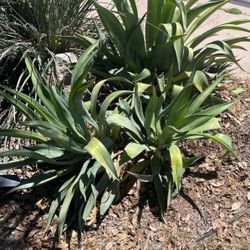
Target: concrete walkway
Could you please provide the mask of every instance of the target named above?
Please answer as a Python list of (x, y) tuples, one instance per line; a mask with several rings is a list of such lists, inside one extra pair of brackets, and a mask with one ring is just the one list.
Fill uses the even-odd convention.
[[(204, 32), (213, 27), (223, 23), (232, 21), (240, 19), (250, 19), (250, 3), (249, 7), (243, 6), (235, 1), (234, 3), (230, 3), (226, 4), (223, 8), (214, 13), (200, 28), (194, 35)], [(245, 71), (240, 70), (238, 67), (233, 66), (232, 75), (237, 78), (250, 78), (250, 42), (246, 43), (239, 44), (244, 47), (248, 51), (236, 50), (234, 51), (237, 58), (241, 62), (239, 62), (241, 66)], [(243, 32), (227, 30), (219, 33), (210, 40), (220, 40), (242, 36), (250, 36), (250, 35)], [(139, 10), (139, 14), (142, 16), (146, 12), (147, 8), (147, 0), (137, 0), (137, 5)], [(224, 11), (231, 8), (236, 8), (241, 10), (242, 14), (231, 14)], [(243, 27), (250, 29), (250, 22)], [(206, 2), (208, 1), (202, 0), (199, 2)]]

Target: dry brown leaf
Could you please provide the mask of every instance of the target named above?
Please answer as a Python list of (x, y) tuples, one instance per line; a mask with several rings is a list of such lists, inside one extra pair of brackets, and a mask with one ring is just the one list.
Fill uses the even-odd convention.
[(211, 181), (210, 184), (214, 187), (220, 187), (224, 185), (224, 182), (222, 182), (216, 181), (218, 182), (214, 181)]
[(157, 230), (157, 228), (155, 226), (151, 225), (149, 227), (151, 231), (156, 232)]

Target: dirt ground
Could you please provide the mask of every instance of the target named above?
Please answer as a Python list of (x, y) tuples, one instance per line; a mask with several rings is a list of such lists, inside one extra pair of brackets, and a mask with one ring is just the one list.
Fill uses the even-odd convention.
[[(46, 187), (30, 192), (19, 193), (6, 197), (1, 196), (0, 211), (0, 249), (103, 249), (107, 250), (116, 249), (137, 249), (148, 250), (155, 249), (250, 249), (250, 180), (249, 176), (250, 132), (250, 81), (238, 81), (238, 83), (229, 83), (221, 92), (227, 99), (239, 98), (239, 102), (234, 106), (232, 113), (224, 113), (221, 118), (224, 132), (231, 136), (236, 153), (240, 156), (240, 162), (229, 156), (223, 157), (223, 150), (213, 143), (199, 141), (187, 144), (191, 153), (200, 153), (205, 159), (200, 163), (190, 168), (183, 180), (183, 190), (173, 201), (165, 216), (165, 223), (159, 219), (159, 215), (155, 193), (150, 185), (141, 185), (136, 182), (126, 196), (117, 204), (112, 207), (102, 221), (95, 221), (95, 215), (90, 220), (88, 229), (83, 233), (82, 240), (78, 243), (76, 232), (72, 231), (69, 235), (58, 243), (55, 236), (56, 224), (55, 222), (48, 234), (44, 236), (44, 229), (46, 228), (47, 210), (44, 198), (49, 191)], [(231, 91), (241, 86), (248, 91), (234, 97)], [(30, 175), (34, 169), (25, 169), (25, 175)], [(22, 175), (23, 171), (19, 170), (18, 174)]]

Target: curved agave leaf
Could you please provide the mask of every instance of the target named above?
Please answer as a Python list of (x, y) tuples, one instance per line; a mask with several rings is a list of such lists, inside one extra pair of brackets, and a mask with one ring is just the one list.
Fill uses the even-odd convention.
[(100, 5), (95, 1), (94, 4), (98, 13), (106, 30), (109, 34), (111, 38), (116, 45), (121, 55), (122, 54), (126, 45), (126, 35), (125, 31), (123, 27), (116, 16), (110, 11)]
[(190, 10), (187, 15), (188, 15), (188, 26), (187, 33), (185, 37), (185, 40), (187, 40), (192, 34), (202, 23), (206, 21), (209, 16), (210, 16), (217, 10), (227, 3), (230, 0), (214, 0), (216, 1), (211, 1), (207, 3), (202, 4)]
[(45, 142), (47, 141), (46, 137), (43, 136), (37, 133), (30, 131), (25, 131), (14, 129), (0, 129), (0, 136), (5, 136), (19, 138), (31, 139), (36, 141), (39, 142)]
[[(2, 85), (0, 85), (1, 89), (2, 88), (11, 94), (16, 96), (25, 103), (27, 104), (43, 118), (44, 120), (57, 125), (58, 127), (62, 127), (62, 126), (55, 115), (56, 114), (49, 113), (51, 112), (34, 99), (31, 97), (25, 94), (18, 91), (14, 90)], [(14, 99), (9, 100), (14, 104), (12, 100)], [(17, 108), (19, 108), (18, 105)], [(8, 98), (7, 96), (6, 98)]]
[(174, 144), (172, 144), (169, 149), (169, 151), (171, 162), (172, 174), (174, 182), (178, 191), (180, 190), (181, 186), (181, 182), (183, 174), (185, 170), (183, 166), (182, 155), (180, 150), (179, 147)]
[(239, 26), (242, 24), (249, 23), (250, 21), (245, 19), (243, 20), (239, 20), (223, 24), (220, 25), (215, 27), (200, 35), (194, 38), (189, 42), (188, 43), (190, 47), (194, 48), (203, 42), (203, 41), (212, 36), (218, 32), (224, 30), (234, 30), (241, 31), (249, 33), (249, 29)]
[(134, 143), (132, 142), (128, 144), (124, 149), (124, 151), (129, 158), (129, 159), (133, 159), (143, 152), (143, 151), (147, 151), (149, 149), (146, 145), (142, 144)]
[(25, 59), (26, 66), (28, 70), (31, 77), (34, 88), (35, 89), (37, 94), (42, 102), (51, 113), (56, 114), (55, 108), (51, 100), (54, 98), (51, 98), (51, 91), (49, 87), (45, 84), (43, 80), (39, 75), (36, 68), (33, 65), (31, 61), (27, 56)]
[(153, 156), (150, 161), (151, 169), (153, 177), (154, 185), (157, 195), (160, 207), (162, 217), (165, 209), (166, 197), (165, 191), (163, 186), (163, 182), (161, 174), (160, 174), (162, 166), (161, 165), (161, 161), (158, 157), (154, 156)]
[(50, 171), (45, 171), (44, 173), (30, 177), (29, 179), (22, 180), (20, 184), (17, 186), (11, 189), (8, 193), (12, 193), (19, 190), (36, 187), (42, 185), (43, 185), (57, 178), (62, 175), (64, 171), (52, 170), (48, 170)]
[(128, 132), (132, 133), (133, 136), (135, 136), (135, 138), (139, 138), (134, 140), (138, 141), (136, 140), (140, 139), (139, 140), (139, 141), (143, 141), (142, 136), (140, 132), (132, 121), (128, 118), (120, 114), (113, 114), (109, 116), (108, 117), (106, 121), (110, 124), (113, 124), (121, 127), (126, 129)]
[(0, 171), (5, 170), (18, 168), (23, 167), (28, 165), (37, 163), (37, 160), (31, 159), (21, 159), (23, 160), (18, 160), (10, 161), (7, 163), (0, 164)]
[(96, 159), (96, 160), (100, 165), (104, 167), (108, 174), (114, 178), (114, 179), (118, 179), (117, 171), (116, 170), (113, 162), (110, 155), (104, 145), (96, 138), (92, 138), (85, 148), (85, 149), (92, 157)]
[(103, 216), (107, 211), (115, 200), (116, 199), (118, 198), (119, 182), (115, 181), (109, 184), (107, 189), (105, 190), (101, 199), (100, 210), (100, 215)]

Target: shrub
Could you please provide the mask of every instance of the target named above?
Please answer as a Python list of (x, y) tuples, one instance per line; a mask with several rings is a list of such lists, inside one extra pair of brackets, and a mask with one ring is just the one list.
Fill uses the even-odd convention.
[[(220, 129), (220, 125), (216, 116), (230, 107), (233, 103), (210, 105), (206, 102), (213, 91), (223, 78), (223, 76), (222, 75), (201, 93), (196, 92), (193, 84), (187, 84), (173, 100), (169, 100), (168, 96), (169, 88), (165, 84), (163, 91), (157, 91), (156, 87), (152, 87), (152, 94), (139, 88), (139, 84), (136, 84), (132, 98), (120, 99), (119, 112), (110, 115), (107, 119), (108, 123), (121, 127), (127, 136), (126, 140), (126, 146), (121, 158), (121, 164), (127, 161), (136, 160), (134, 165), (128, 171), (129, 174), (134, 176), (144, 182), (153, 182), (156, 190), (162, 214), (167, 206), (170, 204), (171, 198), (177, 194), (181, 187), (181, 183), (185, 168), (197, 161), (200, 157), (195, 157), (189, 158), (184, 155), (178, 145), (182, 141), (188, 140), (205, 139), (211, 140), (220, 144), (229, 152), (235, 155), (232, 148), (230, 138), (223, 134), (212, 134), (211, 131)], [(162, 84), (159, 78), (158, 84)], [(161, 85), (157, 87), (161, 90)], [(193, 79), (189, 79), (191, 83)]]
[[(242, 20), (226, 23), (215, 27), (201, 34), (194, 34), (204, 22), (218, 9), (228, 2), (227, 0), (219, 0), (206, 2), (199, 5), (195, 5), (198, 1), (194, 1), (190, 0), (186, 2), (180, 1), (149, 0), (147, 13), (140, 19), (135, 1), (119, 0), (112, 0), (117, 10), (116, 15), (96, 2), (94, 4), (107, 34), (106, 40), (100, 54), (96, 60), (94, 69), (96, 73), (105, 76), (112, 74), (118, 75), (125, 74), (128, 78), (129, 74), (134, 77), (145, 69), (150, 70), (152, 77), (155, 73), (159, 75), (163, 73), (167, 75), (171, 69), (174, 74), (174, 78), (175, 82), (179, 82), (186, 80), (190, 75), (194, 68), (198, 71), (195, 80), (196, 87), (201, 91), (206, 86), (202, 85), (204, 74), (218, 73), (218, 71), (222, 71), (232, 62), (238, 64), (233, 54), (232, 49), (241, 41), (249, 41), (248, 37), (224, 40), (215, 40), (206, 44), (206, 39), (210, 38), (219, 31), (228, 29), (244, 31), (249, 34), (249, 30), (239, 26), (250, 20)], [(77, 41), (81, 43), (83, 47), (87, 47), (96, 40), (84, 36), (78, 36)], [(204, 42), (205, 46), (199, 46)]]
[[(90, 103), (82, 103), (82, 96), (87, 94), (87, 90), (94, 83), (90, 81), (82, 82), (88, 72), (93, 58), (98, 50), (98, 42), (87, 50), (76, 65), (72, 77), (72, 87), (69, 95), (59, 92), (55, 86), (51, 87), (43, 81), (29, 59), (25, 59), (38, 98), (38, 102), (27, 95), (4, 86), (0, 85), (0, 94), (13, 104), (27, 118), (23, 124), (27, 130), (5, 129), (0, 129), (0, 135), (20, 138), (31, 139), (38, 143), (34, 146), (26, 147), (16, 150), (11, 150), (1, 153), (0, 156), (18, 157), (19, 159), (0, 165), (0, 170), (12, 168), (19, 168), (29, 164), (39, 164), (41, 172), (29, 179), (25, 180), (10, 192), (26, 188), (31, 188), (45, 184), (58, 178), (63, 178), (64, 182), (55, 196), (50, 208), (48, 226), (57, 210), (61, 205), (58, 221), (59, 225), (58, 232), (60, 237), (62, 233), (66, 217), (71, 205), (75, 211), (73, 219), (77, 221), (78, 228), (81, 233), (84, 222), (96, 204), (98, 198), (100, 195), (100, 215), (104, 214), (117, 196), (119, 191), (118, 186), (119, 170), (113, 162), (112, 146), (114, 142), (111, 136), (112, 132), (109, 125), (105, 121), (107, 110), (111, 103), (120, 96), (128, 94), (132, 91), (119, 91), (108, 94), (100, 107), (99, 113), (95, 106), (99, 103), (97, 99), (99, 90), (95, 88), (92, 93)], [(107, 82), (102, 80), (101, 84)]]

